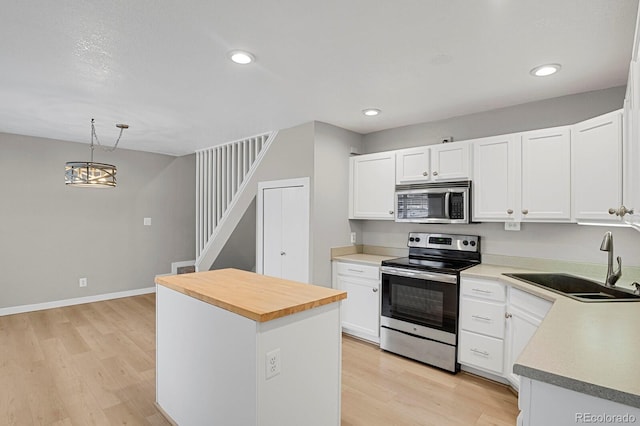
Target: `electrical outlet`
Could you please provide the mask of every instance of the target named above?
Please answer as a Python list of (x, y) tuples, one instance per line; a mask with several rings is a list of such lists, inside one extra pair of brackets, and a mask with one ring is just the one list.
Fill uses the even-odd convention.
[(510, 231), (520, 231), (521, 228), (520, 223), (521, 222), (505, 222), (505, 230)]
[(145, 217), (143, 220), (144, 227), (145, 226), (151, 226), (151, 220), (153, 220), (149, 217)]
[(79, 281), (79, 287), (87, 287), (88, 283), (88, 282), (87, 278), (80, 278)]
[(280, 348), (278, 348), (266, 353), (266, 379), (273, 377), (280, 374), (281, 370), (280, 352)]
[(356, 232), (351, 232), (350, 234), (350, 238), (351, 244), (356, 244)]

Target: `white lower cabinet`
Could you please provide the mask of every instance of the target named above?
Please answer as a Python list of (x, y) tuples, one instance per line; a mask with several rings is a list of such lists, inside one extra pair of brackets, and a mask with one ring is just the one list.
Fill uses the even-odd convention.
[(504, 285), (494, 280), (489, 280), (463, 277), (461, 280), (460, 322), (458, 353), (458, 363), (469, 366), (502, 376), (504, 364), (504, 337), (506, 289)]
[(347, 292), (347, 298), (341, 302), (341, 323), (343, 332), (372, 342), (379, 343), (380, 294), (380, 272), (379, 267), (339, 261), (333, 261), (333, 287)]
[(508, 301), (506, 332), (507, 349), (505, 371), (506, 377), (514, 388), (519, 390), (520, 376), (513, 373), (513, 365), (517, 359), (537, 330), (537, 329), (551, 307), (552, 303), (546, 300), (512, 287), (508, 288)]
[(513, 365), (539, 326), (552, 304), (551, 302), (516, 288), (504, 284), (494, 279), (485, 279), (462, 277), (461, 284), (459, 339), (458, 350), (458, 361), (461, 365), (470, 367), (481, 373), (486, 372), (489, 378), (499, 377), (507, 380), (515, 389), (519, 389), (520, 377), (513, 373)]

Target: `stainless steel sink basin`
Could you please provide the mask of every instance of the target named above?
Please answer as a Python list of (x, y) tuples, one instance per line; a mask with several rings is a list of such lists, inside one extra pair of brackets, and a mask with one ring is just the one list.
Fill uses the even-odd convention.
[(604, 285), (594, 281), (572, 275), (559, 273), (518, 273), (508, 274), (502, 274), (555, 292), (583, 302), (607, 302), (640, 301), (640, 296), (629, 291), (618, 288), (605, 287)]

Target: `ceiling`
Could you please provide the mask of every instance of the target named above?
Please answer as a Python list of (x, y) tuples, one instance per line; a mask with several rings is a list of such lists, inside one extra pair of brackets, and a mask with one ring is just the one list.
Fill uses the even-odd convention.
[[(311, 121), (322, 121), (364, 134), (384, 129), (467, 114), (564, 95), (625, 85), (630, 60), (638, 0), (351, 0), (347, 1), (265, 0), (160, 0), (100, 1), (96, 0), (24, 1), (3, 1), (0, 23), (0, 132), (20, 134), (89, 143), (91, 117), (96, 119), (96, 132), (105, 146), (117, 138), (116, 122), (130, 124), (120, 143), (121, 148), (180, 155), (214, 145)], [(563, 69), (554, 76), (539, 79), (530, 75), (529, 70), (542, 63), (561, 63)], [(258, 59), (251, 65), (235, 65), (226, 56), (232, 49), (246, 49)], [(383, 111), (378, 117), (365, 117), (361, 111), (369, 106)]]

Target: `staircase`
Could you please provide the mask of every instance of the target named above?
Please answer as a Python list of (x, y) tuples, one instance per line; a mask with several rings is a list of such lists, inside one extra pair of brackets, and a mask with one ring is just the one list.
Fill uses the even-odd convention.
[(264, 134), (197, 151), (196, 158), (196, 270), (207, 270), (221, 251), (248, 206), (246, 200), (251, 201), (257, 193), (257, 185), (248, 188), (247, 184), (276, 136), (278, 132), (270, 132)]

